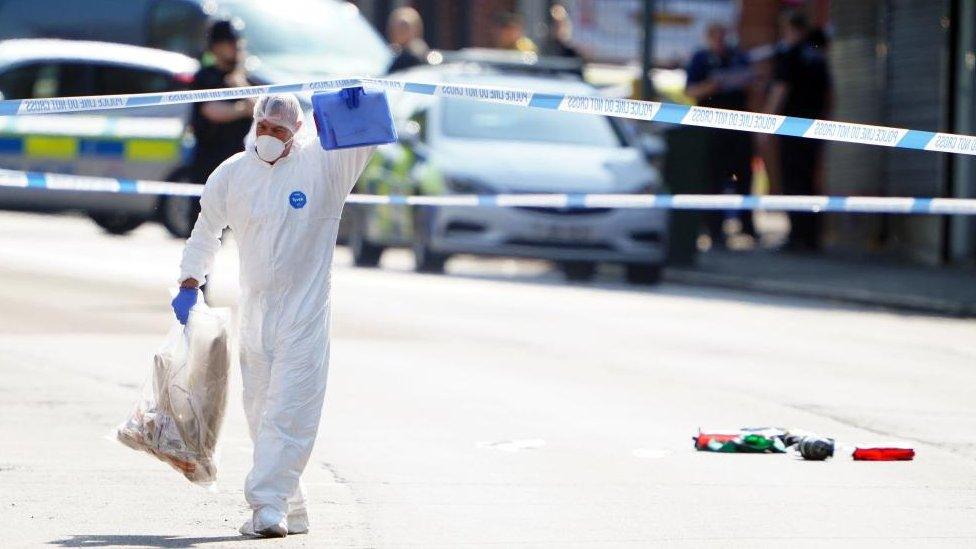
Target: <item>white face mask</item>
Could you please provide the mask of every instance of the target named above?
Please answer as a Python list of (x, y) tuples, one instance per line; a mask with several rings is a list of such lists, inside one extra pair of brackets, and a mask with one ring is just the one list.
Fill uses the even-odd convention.
[(255, 150), (259, 158), (264, 161), (271, 163), (280, 159), (285, 150), (287, 143), (292, 141), (294, 136), (287, 141), (289, 142), (283, 142), (278, 138), (268, 135), (256, 136), (255, 143)]

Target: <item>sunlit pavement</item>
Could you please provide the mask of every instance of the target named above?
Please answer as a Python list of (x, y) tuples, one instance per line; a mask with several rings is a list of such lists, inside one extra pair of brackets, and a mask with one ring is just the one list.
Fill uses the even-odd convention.
[[(235, 529), (248, 516), (240, 493), (250, 454), (236, 377), (223, 439), (219, 490), (211, 493), (191, 485), (166, 466), (107, 438), (131, 410), (149, 366), (148, 357), (171, 323), (168, 288), (174, 284), (182, 243), (147, 225), (126, 238), (103, 235), (85, 218), (2, 213), (0, 223), (0, 546), (125, 546), (504, 547), (791, 546), (974, 546), (976, 540), (976, 324), (970, 321), (906, 315), (670, 284), (646, 290), (620, 284), (611, 272), (593, 284), (567, 285), (543, 263), (460, 259), (449, 265), (451, 276), (413, 275), (406, 253), (391, 254), (382, 270), (355, 269), (342, 249), (335, 268), (333, 352), (325, 420), (307, 475), (313, 532), (276, 541), (241, 540)], [(909, 441), (918, 451), (917, 461), (904, 463), (806, 462), (783, 455), (720, 455), (693, 452), (690, 439), (698, 427), (748, 426), (797, 426), (850, 442)], [(236, 291), (236, 253), (229, 237), (211, 286), (214, 305), (232, 305)]]

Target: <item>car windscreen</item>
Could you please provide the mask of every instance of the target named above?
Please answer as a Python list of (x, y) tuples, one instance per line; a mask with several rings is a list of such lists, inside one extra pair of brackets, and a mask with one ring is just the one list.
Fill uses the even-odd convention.
[(441, 132), (448, 137), (470, 139), (541, 142), (575, 145), (605, 147), (619, 147), (623, 144), (620, 136), (606, 117), (481, 102), (462, 99), (444, 99), (442, 103)]
[(390, 51), (379, 36), (353, 5), (332, 0), (288, 0), (253, 2), (226, 0), (220, 4), (227, 12), (243, 21), (247, 50), (272, 68), (295, 73), (344, 74), (379, 74), (385, 71), (390, 61)]

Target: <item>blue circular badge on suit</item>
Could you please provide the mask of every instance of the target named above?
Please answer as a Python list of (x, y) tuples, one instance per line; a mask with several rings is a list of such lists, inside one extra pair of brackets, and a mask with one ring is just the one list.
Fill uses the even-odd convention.
[(297, 209), (301, 209), (306, 205), (307, 201), (307, 197), (303, 192), (299, 191), (295, 191), (290, 194), (289, 198), (289, 202), (292, 208)]

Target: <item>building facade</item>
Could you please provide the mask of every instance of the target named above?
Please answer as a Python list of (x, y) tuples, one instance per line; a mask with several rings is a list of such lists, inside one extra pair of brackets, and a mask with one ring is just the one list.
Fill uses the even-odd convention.
[[(930, 131), (973, 133), (973, 110), (974, 28), (976, 24), (976, 3), (972, 0), (860, 0), (856, 2), (833, 2), (830, 9), (834, 32), (830, 53), (835, 84), (834, 117), (838, 119)], [(957, 155), (903, 150), (892, 150), (833, 143), (828, 148), (826, 183), (830, 194), (970, 198), (974, 196), (972, 160)], [(866, 250), (887, 252), (927, 264), (956, 263), (973, 263), (976, 228), (969, 217), (893, 216), (837, 216), (829, 226), (836, 246), (850, 251)]]
[[(976, 0), (726, 0), (734, 5), (739, 20), (728, 22), (737, 30), (742, 46), (749, 48), (778, 42), (778, 17), (787, 9), (805, 9), (815, 25), (826, 28), (831, 39), (828, 52), (834, 84), (833, 118), (840, 120), (935, 131), (976, 134)], [(939, 153), (887, 149), (853, 144), (829, 143), (823, 169), (825, 194), (976, 198), (976, 167), (971, 159)], [(972, 218), (893, 215), (836, 215), (829, 215), (826, 238), (829, 250), (843, 254), (882, 254), (933, 265), (946, 263), (971, 264), (976, 256), (976, 223)], [(382, 30), (390, 10), (401, 5), (412, 5), (424, 16), (426, 40), (434, 48), (448, 49), (492, 45), (492, 15), (500, 11), (514, 11), (523, 15), (526, 33), (540, 44), (544, 41), (546, 12), (552, 0), (479, 0), (446, 2), (437, 0), (357, 0), (362, 11)], [(761, 80), (750, 106), (758, 110), (763, 106), (764, 84), (772, 73), (769, 60), (758, 67)], [(654, 0), (663, 9), (682, 0)], [(772, 161), (772, 150), (763, 155)], [(775, 161), (770, 164), (775, 179)]]

